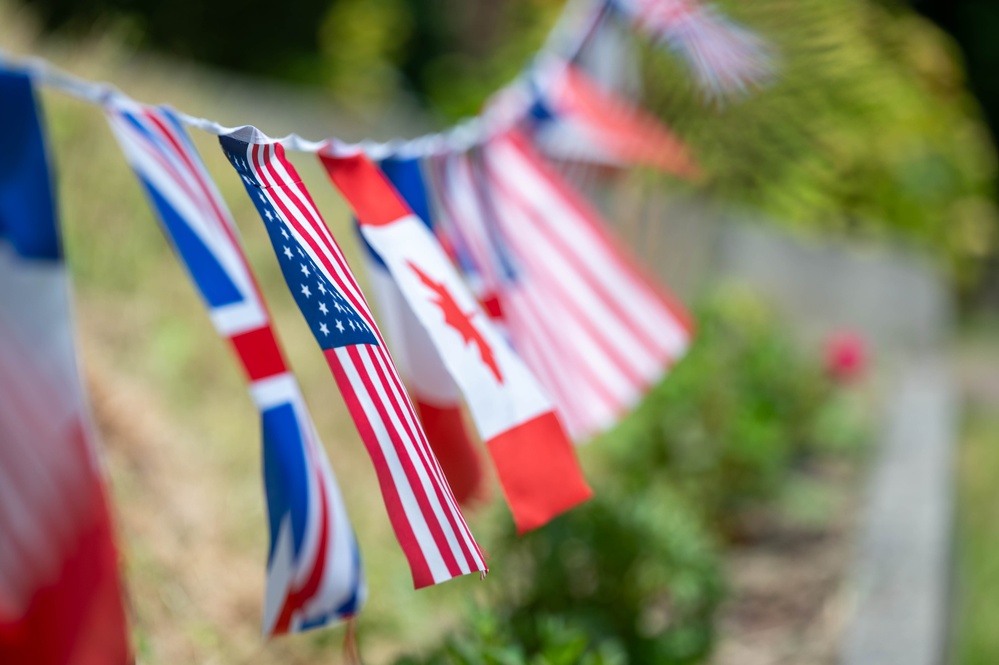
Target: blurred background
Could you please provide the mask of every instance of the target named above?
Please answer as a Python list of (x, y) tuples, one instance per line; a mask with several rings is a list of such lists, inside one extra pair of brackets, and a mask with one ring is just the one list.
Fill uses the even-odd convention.
[[(234, 213), (345, 494), (369, 572), (370, 601), (358, 624), (361, 652), (368, 663), (863, 663), (865, 612), (880, 599), (868, 580), (896, 564), (900, 546), (877, 539), (911, 523), (928, 558), (898, 584), (925, 594), (879, 600), (918, 608), (934, 652), (921, 662), (993, 663), (999, 660), (999, 218), (995, 131), (999, 124), (999, 5), (981, 0), (759, 0), (718, 6), (771, 43), (779, 57), (774, 81), (744, 97), (708, 104), (671, 54), (635, 37), (626, 48), (641, 68), (620, 84), (689, 144), (705, 175), (692, 184), (644, 171), (567, 174), (599, 205), (620, 237), (696, 314), (699, 334), (690, 353), (630, 417), (579, 452), (598, 498), (532, 535), (518, 540), (505, 510), (493, 502), (468, 513), (473, 529), (491, 556), (491, 575), (415, 592), (378, 495), (374, 475), (323, 360), (286, 290), (262, 227), (212, 136), (193, 136)], [(43, 91), (57, 173), (68, 258), (74, 276), (83, 360), (114, 494), (137, 653), (142, 663), (339, 663), (342, 629), (325, 629), (263, 643), (258, 632), (266, 551), (257, 419), (238, 373), (162, 236), (98, 109)], [(0, 0), (0, 47), (14, 54), (41, 55), (76, 75), (112, 81), (129, 95), (231, 125), (253, 123), (271, 135), (384, 139), (436, 130), (474, 113), (530, 61), (563, 8), (562, 0), (301, 0), (295, 3), (113, 0)], [(291, 156), (349, 258), (357, 253), (347, 211), (309, 155)]]

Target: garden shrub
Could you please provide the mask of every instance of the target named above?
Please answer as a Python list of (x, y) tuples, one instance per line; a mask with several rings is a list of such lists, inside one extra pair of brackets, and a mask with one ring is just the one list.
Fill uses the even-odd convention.
[(854, 449), (864, 431), (843, 392), (825, 372), (819, 354), (812, 359), (795, 347), (768, 308), (743, 290), (725, 289), (710, 295), (697, 309), (698, 333), (687, 355), (631, 416), (591, 445), (587, 458), (595, 498), (520, 538), (509, 523), (491, 544), (494, 589), (486, 607), (479, 607), (468, 624), (425, 655), (404, 657), (397, 665), (530, 663), (535, 665), (643, 663), (673, 665), (702, 662), (714, 646), (716, 615), (725, 590), (719, 547), (742, 536), (744, 518), (794, 490), (803, 480), (798, 470), (814, 459)]
[(846, 406), (835, 383), (826, 374), (818, 357), (810, 358), (797, 349), (766, 306), (745, 291), (729, 289), (716, 292), (697, 308), (698, 332), (692, 348), (665, 381), (656, 387), (632, 416), (595, 444), (607, 451), (606, 469), (614, 481), (636, 491), (666, 483), (678, 490), (702, 513), (708, 525), (724, 537), (737, 537), (741, 531), (741, 518), (778, 496), (791, 474), (819, 453), (853, 448), (862, 436), (854, 411)]
[(518, 538), (511, 527), (492, 548), (492, 577), (503, 579), (488, 611), (477, 614), (464, 631), (450, 636), (441, 646), (420, 658), (408, 656), (398, 664), (531, 663), (549, 665), (633, 663), (679, 664), (697, 662), (708, 653), (713, 640), (715, 613), (723, 594), (722, 577), (716, 551), (694, 513), (670, 489), (661, 486), (630, 497), (609, 490), (533, 532)]

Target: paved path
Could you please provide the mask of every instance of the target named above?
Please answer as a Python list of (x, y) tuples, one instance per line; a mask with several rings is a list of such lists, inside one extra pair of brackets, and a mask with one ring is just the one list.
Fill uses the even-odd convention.
[(954, 500), (954, 455), (958, 432), (959, 397), (946, 363), (926, 360), (907, 367), (899, 377), (889, 405), (881, 446), (872, 478), (868, 514), (855, 569), (856, 612), (847, 633), (842, 665), (939, 665), (945, 661), (948, 635)]

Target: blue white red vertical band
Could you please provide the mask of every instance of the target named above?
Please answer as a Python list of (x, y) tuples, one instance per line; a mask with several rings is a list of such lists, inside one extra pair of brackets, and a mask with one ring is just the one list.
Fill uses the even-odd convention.
[(219, 334), (231, 342), (249, 381), (249, 389), (262, 417), (263, 467), (270, 533), (263, 629), (265, 635), (302, 630), (353, 616), (361, 609), (365, 595), (365, 583), (357, 545), (337, 483), (297, 383), (286, 364), (230, 214), (188, 135), (169, 108), (144, 106), (122, 98), (113, 98), (106, 104), (106, 114), (118, 142), (145, 189), (163, 229), (199, 291)]
[(246, 127), (219, 138), (222, 148), (243, 181), (264, 222), (287, 283), (324, 354), (375, 467), (390, 520), (407, 559), (417, 588), (473, 572), (484, 572), (488, 569), (430, 446), (367, 303), (341, 251), (292, 165), (286, 160), (282, 145), (264, 141), (256, 128)]
[(41, 116), (27, 75), (0, 71), (0, 408), (0, 663), (50, 665), (87, 662), (125, 665), (131, 658), (111, 523), (100, 465), (89, 426), (86, 400), (76, 357), (69, 282), (60, 249), (59, 230)]

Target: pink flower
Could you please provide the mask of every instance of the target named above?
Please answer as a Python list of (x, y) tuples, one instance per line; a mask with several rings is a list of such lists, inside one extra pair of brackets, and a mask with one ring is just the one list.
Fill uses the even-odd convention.
[(847, 330), (833, 333), (827, 338), (824, 351), (825, 367), (828, 374), (835, 379), (844, 382), (857, 379), (865, 371), (868, 361), (866, 344), (863, 338), (855, 332)]

